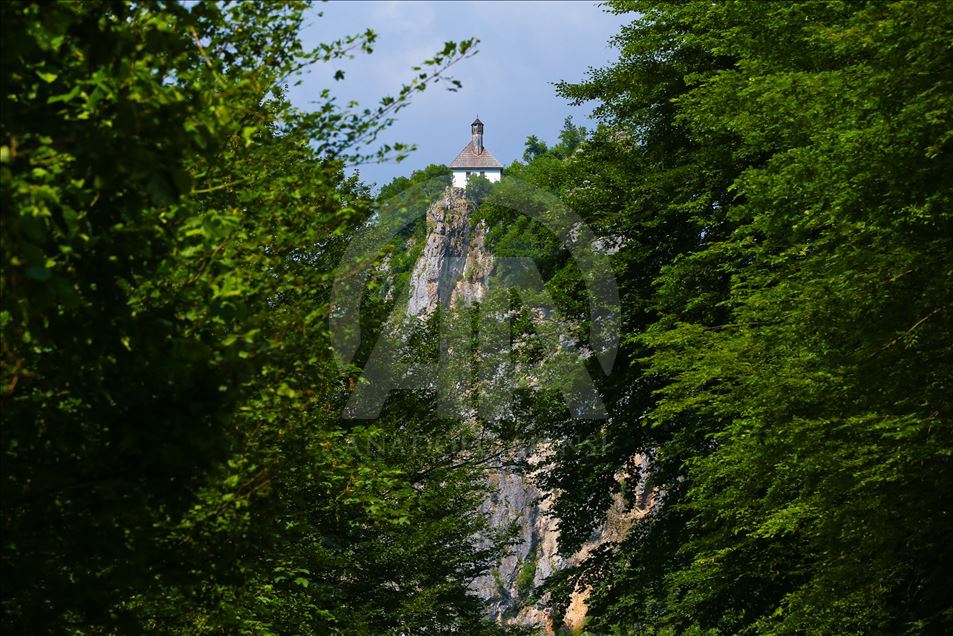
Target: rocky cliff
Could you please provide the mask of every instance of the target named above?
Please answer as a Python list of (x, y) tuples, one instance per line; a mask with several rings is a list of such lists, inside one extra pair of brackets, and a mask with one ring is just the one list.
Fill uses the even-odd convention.
[(428, 233), (422, 255), (415, 265), (410, 282), (410, 297), (407, 310), (409, 316), (420, 316), (428, 314), (439, 305), (449, 306), (459, 302), (467, 304), (482, 299), (487, 287), (488, 278), (492, 270), (493, 260), (485, 246), (486, 227), (483, 223), (471, 228), (470, 217), (473, 205), (465, 198), (463, 189), (450, 187), (427, 211)]
[[(565, 628), (580, 628), (585, 618), (585, 589), (575, 594), (563, 625), (554, 625), (545, 603), (533, 604), (527, 602), (530, 592), (555, 571), (581, 559), (600, 543), (617, 538), (633, 520), (645, 514), (647, 506), (630, 512), (617, 500), (606, 520), (579, 553), (567, 559), (557, 554), (558, 530), (556, 520), (549, 515), (550, 499), (535, 484), (531, 475), (513, 468), (498, 468), (488, 474), (488, 492), (482, 508), (494, 527), (502, 528), (515, 523), (518, 535), (512, 550), (491, 572), (475, 581), (473, 585), (475, 592), (488, 603), (492, 617), (501, 622), (534, 627), (551, 634)], [(472, 204), (465, 198), (462, 188), (448, 188), (442, 197), (432, 204), (427, 213), (428, 232), (424, 249), (412, 272), (407, 314), (421, 318), (427, 316), (439, 305), (452, 308), (484, 299), (495, 261), (486, 244), (487, 227), (483, 223), (471, 224)], [(544, 461), (545, 448), (525, 448), (514, 453), (531, 466)]]

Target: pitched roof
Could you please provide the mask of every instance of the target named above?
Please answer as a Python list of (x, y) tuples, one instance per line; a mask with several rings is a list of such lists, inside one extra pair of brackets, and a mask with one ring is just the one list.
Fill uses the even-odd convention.
[(477, 154), (474, 149), (472, 139), (460, 152), (454, 160), (448, 166), (452, 168), (501, 168), (504, 166), (497, 161), (489, 151), (484, 147), (481, 153)]

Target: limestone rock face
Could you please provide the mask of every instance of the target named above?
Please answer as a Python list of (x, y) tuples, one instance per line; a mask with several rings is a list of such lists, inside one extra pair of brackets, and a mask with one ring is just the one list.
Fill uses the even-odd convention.
[(483, 223), (471, 230), (470, 216), (473, 206), (464, 196), (464, 191), (460, 188), (449, 187), (445, 192), (444, 196), (433, 203), (427, 213), (428, 234), (422, 256), (416, 263), (411, 276), (408, 315), (421, 317), (429, 314), (439, 305), (448, 306), (455, 302), (468, 303), (482, 299), (492, 267), (492, 257), (485, 248), (486, 227)]
[[(638, 508), (630, 509), (617, 497), (607, 517), (580, 552), (567, 559), (557, 554), (558, 527), (555, 519), (549, 515), (551, 500), (534, 482), (532, 476), (511, 468), (501, 468), (489, 472), (487, 495), (481, 507), (494, 528), (503, 528), (515, 524), (517, 531), (516, 542), (509, 554), (489, 573), (473, 581), (473, 591), (488, 603), (490, 617), (502, 623), (534, 627), (551, 635), (564, 626), (571, 629), (581, 628), (585, 619), (587, 590), (579, 590), (572, 599), (563, 625), (555, 625), (544, 603), (530, 604), (526, 601), (531, 591), (555, 571), (577, 562), (603, 542), (620, 538), (630, 524), (648, 512), (650, 502), (643, 492)], [(480, 302), (485, 296), (494, 264), (493, 256), (486, 247), (487, 226), (483, 223), (471, 224), (472, 204), (465, 198), (463, 189), (449, 187), (443, 196), (432, 204), (427, 213), (428, 232), (424, 249), (411, 274), (407, 315), (425, 318), (438, 306), (450, 307)], [(515, 459), (525, 460), (530, 465), (544, 464), (546, 450), (544, 445), (519, 451)]]
[[(509, 470), (493, 472), (489, 479), (490, 491), (480, 511), (487, 513), (492, 525), (499, 528), (515, 523), (517, 527), (517, 540), (510, 553), (488, 574), (474, 581), (473, 587), (479, 596), (488, 602), (491, 618), (506, 624), (534, 627), (547, 634), (555, 634), (562, 629), (576, 630), (585, 626), (587, 590), (577, 590), (573, 595), (561, 626), (556, 624), (544, 602), (534, 604), (526, 602), (529, 592), (557, 570), (579, 563), (601, 544), (621, 539), (630, 526), (649, 512), (652, 500), (641, 486), (638, 490), (638, 502), (634, 508), (627, 506), (619, 495), (615, 495), (605, 518), (577, 553), (567, 558), (557, 553), (559, 532), (556, 520), (550, 514), (552, 499), (533, 482), (532, 476)], [(545, 447), (528, 455), (528, 463), (533, 466), (545, 461)], [(644, 470), (647, 466), (645, 457), (637, 457), (632, 460)]]
[(468, 246), (467, 253), (460, 279), (456, 283), (451, 294), (450, 301), (452, 305), (459, 303), (466, 305), (483, 300), (487, 289), (488, 280), (493, 268), (494, 260), (492, 254), (487, 250), (485, 245), (487, 229), (485, 222), (481, 220), (473, 229)]
[(523, 607), (522, 600), (533, 587), (540, 584), (551, 574), (564, 565), (562, 558), (556, 554), (557, 533), (555, 519), (547, 515), (549, 502), (528, 476), (509, 470), (499, 470), (489, 474), (489, 492), (481, 511), (487, 514), (492, 527), (503, 528), (515, 523), (517, 527), (516, 542), (508, 555), (489, 573), (474, 581), (473, 588), (481, 598), (487, 601), (491, 617), (500, 622), (546, 628), (550, 622), (548, 610), (542, 607), (532, 606)]

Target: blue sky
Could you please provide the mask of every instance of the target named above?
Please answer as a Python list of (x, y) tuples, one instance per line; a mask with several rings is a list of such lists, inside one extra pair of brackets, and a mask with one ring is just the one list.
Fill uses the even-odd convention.
[[(479, 37), (479, 54), (455, 66), (451, 75), (464, 83), (460, 92), (448, 92), (438, 84), (417, 97), (412, 105), (398, 113), (398, 120), (380, 141), (415, 143), (419, 149), (401, 164), (366, 165), (359, 167), (363, 180), (380, 185), (432, 163), (449, 163), (469, 140), (469, 125), (477, 113), (485, 124), (485, 146), (505, 165), (522, 156), (524, 139), (533, 133), (548, 141), (555, 139), (567, 114), (578, 124), (587, 124), (590, 106), (572, 107), (556, 95), (552, 83), (560, 80), (575, 81), (583, 78), (589, 67), (600, 67), (616, 58), (616, 53), (607, 43), (625, 19), (606, 13), (594, 2), (335, 2), (317, 4), (303, 35), (305, 43), (312, 45), (372, 28), (379, 36), (374, 53), (332, 65), (318, 65), (290, 95), (295, 104), (304, 108), (327, 86), (341, 101), (356, 100), (363, 106), (374, 106), (381, 96), (393, 94), (411, 77), (411, 68), (441, 49), (445, 41)], [(338, 68), (345, 71), (346, 79), (335, 83), (331, 77)]]

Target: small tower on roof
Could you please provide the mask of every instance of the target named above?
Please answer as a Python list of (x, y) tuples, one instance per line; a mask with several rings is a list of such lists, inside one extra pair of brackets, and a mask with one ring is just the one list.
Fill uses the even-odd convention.
[(471, 125), (471, 140), (449, 165), (453, 173), (453, 187), (465, 188), (470, 176), (477, 175), (483, 176), (492, 182), (500, 181), (502, 173), (502, 166), (485, 147), (483, 142), (484, 126), (478, 116)]
[(474, 151), (478, 154), (482, 153), (483, 149), (483, 132), (484, 126), (477, 115), (477, 117), (471, 125), (472, 145)]

